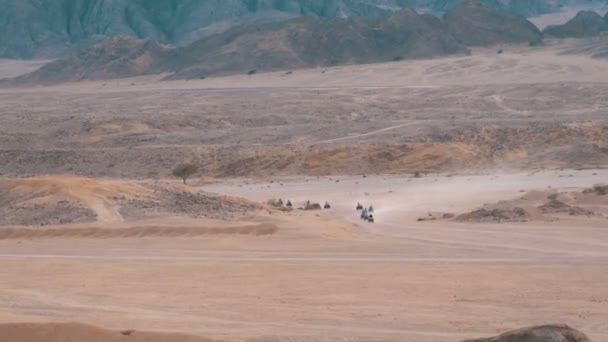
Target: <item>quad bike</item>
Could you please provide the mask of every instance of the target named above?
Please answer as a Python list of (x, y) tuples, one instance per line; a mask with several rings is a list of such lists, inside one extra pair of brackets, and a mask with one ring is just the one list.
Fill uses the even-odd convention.
[(359, 211), (363, 210), (363, 207), (359, 202), (356, 207), (356, 210)]
[(362, 209), (364, 210), (361, 213), (361, 219), (366, 220), (368, 219), (368, 214), (366, 209)]
[(324, 209), (331, 209), (331, 205), (330, 204), (326, 202), (324, 205)]
[(367, 219), (367, 222), (370, 223), (375, 223), (375, 219), (373, 215), (369, 215)]

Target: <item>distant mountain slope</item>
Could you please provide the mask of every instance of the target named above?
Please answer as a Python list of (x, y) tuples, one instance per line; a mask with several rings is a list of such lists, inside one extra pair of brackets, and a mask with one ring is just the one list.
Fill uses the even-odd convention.
[(605, 19), (594, 11), (580, 11), (573, 19), (562, 25), (555, 25), (547, 27), (543, 32), (547, 35), (561, 38), (574, 37), (588, 37), (595, 36), (608, 31), (608, 13)]
[(326, 17), (343, 17), (355, 15), (368, 16), (389, 15), (397, 5), (395, 0), (287, 0), (269, 1), (247, 0), (86, 0), (0, 0), (0, 57), (54, 57), (64, 55), (68, 52), (97, 43), (115, 35), (128, 35), (140, 38), (150, 38), (161, 42), (175, 44), (185, 44), (212, 33), (219, 32), (236, 24), (282, 20), (301, 15), (314, 15)]
[(281, 23), (235, 27), (225, 32), (202, 39), (186, 47), (174, 49), (169, 49), (153, 42), (124, 37), (115, 38), (86, 50), (75, 56), (58, 60), (16, 80), (22, 83), (51, 83), (89, 79), (102, 79), (168, 72), (174, 73), (173, 78), (183, 79), (234, 73), (245, 73), (252, 70), (265, 71), (293, 68), (390, 61), (397, 59), (435, 57), (468, 52), (467, 48), (458, 42), (447, 32), (439, 19), (429, 15), (421, 15), (410, 9), (405, 9), (385, 18), (363, 18), (357, 17), (348, 19), (332, 18), (304, 17)]
[(126, 36), (116, 36), (104, 42), (94, 46), (76, 55), (56, 60), (31, 73), (17, 78), (18, 82), (41, 83), (57, 83), (69, 81), (92, 80), (120, 78), (140, 75), (160, 72), (164, 71), (164, 63), (172, 49), (161, 45), (151, 40), (140, 40)]
[(410, 9), (404, 9), (385, 19), (367, 19), (363, 18), (333, 19), (306, 17), (279, 24), (266, 26), (253, 29), (249, 27), (236, 28), (225, 33), (201, 40), (189, 46), (176, 51), (177, 60), (175, 78), (191, 78), (210, 74), (239, 72), (243, 73), (254, 69), (267, 71), (303, 67), (383, 62), (399, 59), (435, 57), (467, 52), (466, 48), (454, 40), (438, 18), (428, 15), (421, 15)]
[(537, 27), (522, 16), (504, 11), (492, 9), (484, 5), (478, 0), (465, 0), (463, 3), (450, 11), (444, 17), (444, 21), (447, 28), (459, 42), (469, 46), (477, 46), (490, 45), (502, 43), (513, 43), (536, 42), (542, 40), (542, 34)]
[(387, 17), (367, 18), (363, 17), (339, 18), (322, 18), (314, 16), (307, 16), (276, 23), (237, 26), (220, 33), (201, 39), (184, 47), (176, 48), (161, 45), (151, 40), (141, 40), (130, 37), (116, 37), (87, 49), (76, 55), (53, 62), (32, 73), (17, 78), (16, 82), (22, 84), (44, 84), (70, 81), (108, 79), (141, 75), (168, 73), (167, 79), (188, 79), (230, 74), (340, 65), (385, 62), (394, 60), (443, 56), (469, 53), (467, 46), (536, 42), (542, 40), (542, 33), (524, 17), (502, 10), (488, 8), (478, 0), (467, 0), (446, 14), (443, 20), (428, 14), (420, 14), (409, 8), (398, 11)]
[[(60, 57), (88, 47), (117, 35), (127, 35), (142, 39), (152, 39), (162, 43), (183, 46), (212, 34), (222, 32), (235, 25), (264, 23), (282, 21), (298, 16), (307, 15), (331, 18), (336, 17), (344, 18), (354, 16), (376, 17), (389, 16), (395, 11), (409, 6), (422, 12), (440, 15), (460, 4), (464, 0), (221, 0), (7, 0), (0, 0), (0, 58), (37, 58)], [(492, 8), (506, 10), (525, 16), (530, 16), (559, 11), (568, 6), (589, 6), (608, 5), (608, 0), (500, 0), (481, 0), (484, 4)]]

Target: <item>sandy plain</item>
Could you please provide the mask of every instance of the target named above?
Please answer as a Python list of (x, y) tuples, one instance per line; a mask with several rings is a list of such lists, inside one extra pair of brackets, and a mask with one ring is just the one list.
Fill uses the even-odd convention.
[[(190, 236), (162, 235), (147, 237), (91, 238), (59, 235), (42, 238), (6, 238), (0, 242), (1, 277), (0, 318), (1, 322), (78, 321), (110, 328), (181, 332), (208, 336), (254, 340), (325, 341), (453, 341), (494, 334), (517, 327), (552, 322), (565, 322), (579, 328), (597, 341), (607, 340), (608, 293), (605, 284), (608, 279), (608, 220), (604, 217), (589, 218), (563, 217), (551, 222), (476, 224), (449, 221), (417, 222), (416, 218), (432, 211), (465, 212), (484, 203), (519, 196), (521, 190), (545, 189), (578, 190), (608, 176), (604, 170), (525, 174), (430, 176), (420, 179), (394, 177), (290, 179), (268, 184), (253, 180), (237, 180), (207, 185), (204, 189), (261, 201), (272, 196), (291, 198), (297, 205), (310, 198), (330, 201), (335, 208), (321, 212), (261, 213), (250, 218), (251, 223), (272, 223), (280, 228), (276, 233), (262, 236), (234, 234)], [(357, 201), (376, 205), (377, 224), (361, 223), (353, 207)], [(155, 225), (207, 227), (215, 223), (203, 220), (167, 221), (156, 220)]]

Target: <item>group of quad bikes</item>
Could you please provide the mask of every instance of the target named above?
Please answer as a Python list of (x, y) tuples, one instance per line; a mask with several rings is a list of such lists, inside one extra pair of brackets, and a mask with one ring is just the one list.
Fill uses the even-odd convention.
[(361, 219), (369, 223), (375, 223), (375, 219), (373, 214), (374, 210), (373, 206), (368, 207), (370, 208), (364, 208), (362, 204), (358, 203), (356, 207), (356, 211), (360, 211), (361, 216)]
[[(290, 208), (288, 209), (293, 209), (293, 203), (289, 200), (286, 201), (285, 207)], [(327, 202), (326, 201), (322, 209), (331, 209), (331, 205)], [(308, 208), (312, 206), (311, 202), (309, 201), (307, 201), (305, 208)], [(280, 199), (278, 203), (281, 207), (283, 204), (282, 199), (281, 201)]]
[[(357, 203), (356, 210), (360, 212), (361, 216), (360, 215), (361, 219), (369, 223), (375, 223), (375, 219), (373, 214), (374, 210), (373, 205), (368, 208), (363, 207), (362, 203)], [(290, 209), (293, 209), (293, 204), (290, 200), (287, 200), (284, 206)], [(326, 201), (322, 209), (331, 209), (331, 205)], [(305, 209), (310, 208), (312, 205), (310, 201), (307, 201)], [(278, 205), (283, 206), (283, 201), (279, 200), (277, 203)]]

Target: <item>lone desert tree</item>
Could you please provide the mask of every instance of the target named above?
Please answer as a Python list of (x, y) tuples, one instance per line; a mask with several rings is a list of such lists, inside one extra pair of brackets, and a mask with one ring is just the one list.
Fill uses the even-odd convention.
[(198, 171), (198, 167), (194, 164), (188, 163), (184, 164), (181, 164), (176, 167), (172, 172), (173, 176), (177, 177), (182, 179), (184, 184), (186, 184), (188, 179), (192, 176)]

